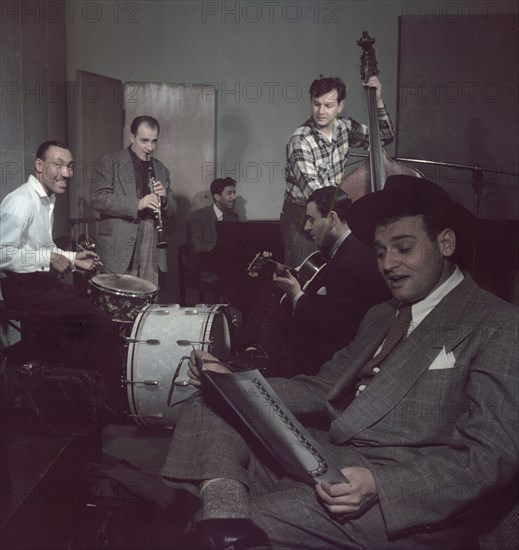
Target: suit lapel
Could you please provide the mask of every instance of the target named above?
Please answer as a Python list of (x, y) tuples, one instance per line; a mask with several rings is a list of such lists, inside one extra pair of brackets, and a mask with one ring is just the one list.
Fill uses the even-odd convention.
[[(397, 346), (382, 365), (380, 371), (364, 391), (350, 403), (344, 411), (332, 424), (330, 434), (334, 442), (345, 442), (358, 433), (374, 424), (389, 413), (395, 405), (401, 401), (418, 379), (428, 368), (443, 348), (448, 352), (452, 351), (464, 340), (470, 336), (471, 327), (461, 321), (462, 313), (467, 296), (466, 287), (474, 284), (471, 280), (460, 283), (422, 322), (410, 335)], [(346, 387), (353, 387), (356, 381), (356, 376), (350, 376)], [(448, 326), (456, 327), (456, 333), (447, 335), (445, 331)], [(363, 358), (362, 364), (356, 368), (356, 374), (371, 355), (367, 359)], [(370, 345), (370, 354), (375, 352)]]

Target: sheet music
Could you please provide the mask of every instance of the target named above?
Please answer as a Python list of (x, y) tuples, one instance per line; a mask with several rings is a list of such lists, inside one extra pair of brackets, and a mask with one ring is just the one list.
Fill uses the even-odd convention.
[(316, 482), (327, 481), (333, 483), (346, 481), (339, 467), (327, 458), (319, 444), (289, 410), (257, 369), (227, 374), (217, 373), (203, 369), (204, 378), (212, 384), (233, 408), (252, 431), (278, 460), (288, 473), (313, 485)]

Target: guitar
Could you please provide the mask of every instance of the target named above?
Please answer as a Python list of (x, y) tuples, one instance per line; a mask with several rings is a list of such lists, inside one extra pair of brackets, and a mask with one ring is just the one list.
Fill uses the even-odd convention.
[(279, 276), (285, 275), (288, 270), (299, 282), (303, 291), (305, 292), (311, 289), (312, 283), (315, 279), (317, 275), (323, 268), (327, 262), (320, 251), (316, 251), (308, 256), (301, 265), (295, 268), (291, 268), (273, 259), (272, 258), (272, 252), (264, 251), (257, 254), (247, 268), (247, 273), (252, 277), (257, 277), (262, 270), (267, 269)]

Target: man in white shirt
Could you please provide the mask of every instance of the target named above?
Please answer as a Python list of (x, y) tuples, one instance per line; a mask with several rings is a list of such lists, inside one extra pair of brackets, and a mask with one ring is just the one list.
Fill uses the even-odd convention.
[(8, 194), (0, 204), (0, 268), (5, 274), (2, 284), (2, 294), (7, 305), (25, 310), (42, 323), (35, 342), (37, 348), (29, 353), (42, 353), (40, 357), (49, 358), (48, 353), (52, 351), (52, 360), (78, 368), (89, 368), (101, 371), (108, 385), (111, 403), (116, 403), (120, 365), (115, 326), (108, 315), (80, 297), (74, 288), (62, 280), (63, 276), (78, 268), (92, 272), (99, 264), (98, 256), (93, 251), (69, 252), (58, 249), (53, 240), (52, 229), (56, 196), (65, 194), (73, 173), (73, 160), (71, 152), (64, 144), (57, 141), (48, 141), (41, 144), (36, 154), (35, 165), (35, 176), (31, 175), (27, 182)]

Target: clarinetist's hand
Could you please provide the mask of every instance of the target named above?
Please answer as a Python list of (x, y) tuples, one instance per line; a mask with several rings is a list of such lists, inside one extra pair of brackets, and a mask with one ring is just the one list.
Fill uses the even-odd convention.
[(153, 186), (153, 190), (155, 194), (162, 198), (166, 198), (166, 190), (163, 184), (159, 181), (155, 181)]
[(141, 198), (138, 204), (138, 210), (141, 211), (147, 208), (153, 211), (157, 210), (159, 207), (159, 203), (160, 199), (155, 193), (151, 193)]

